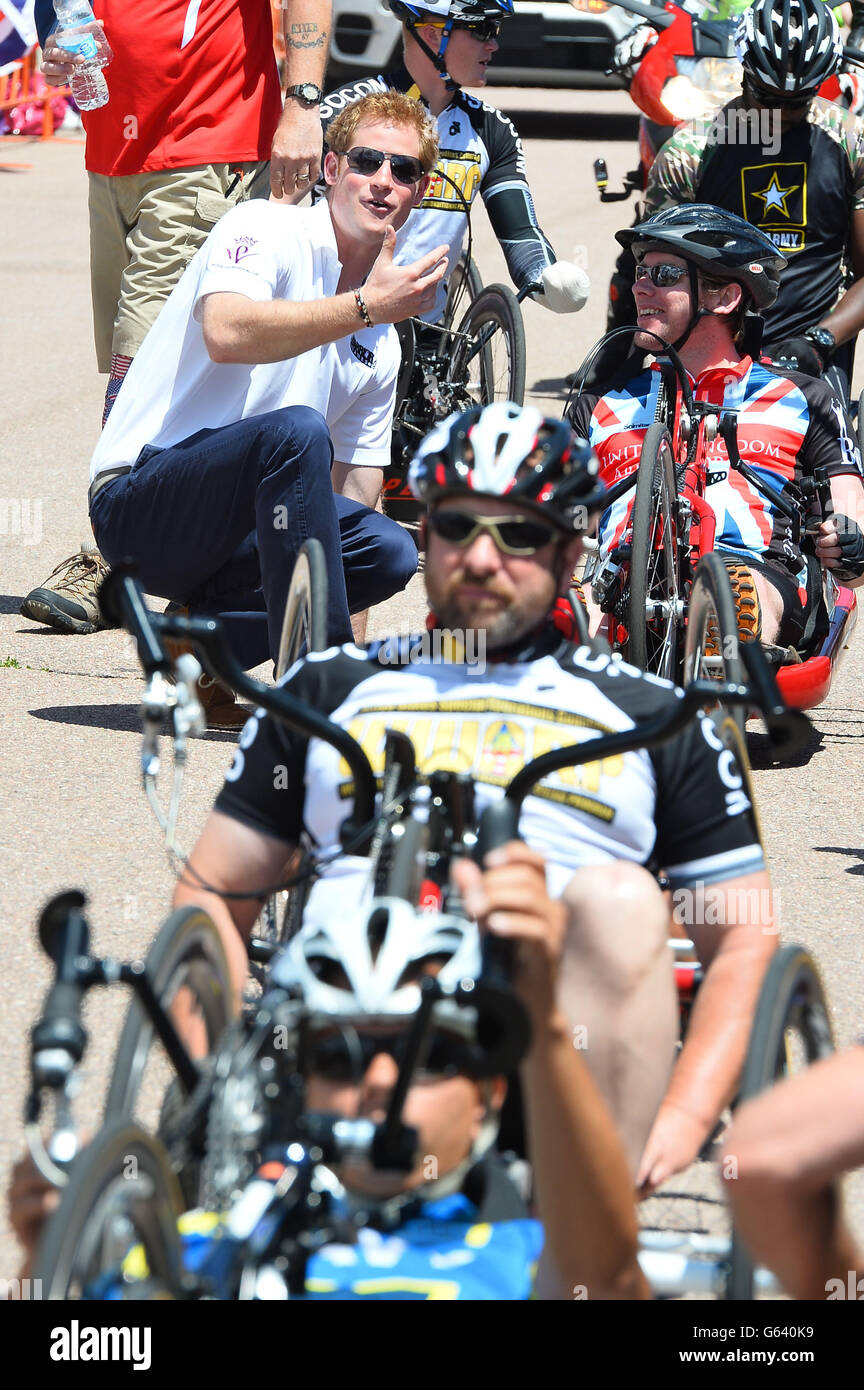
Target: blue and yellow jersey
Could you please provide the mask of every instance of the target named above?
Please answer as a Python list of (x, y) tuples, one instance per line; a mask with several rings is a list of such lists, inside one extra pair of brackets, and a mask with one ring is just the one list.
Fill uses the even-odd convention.
[[(424, 1205), (420, 1215), (410, 1218), (394, 1232), (383, 1233), (370, 1228), (360, 1228), (356, 1244), (330, 1244), (312, 1256), (307, 1271), (307, 1299), (445, 1300), (525, 1300), (531, 1298), (535, 1269), (543, 1244), (542, 1226), (534, 1219), (518, 1219), (486, 1223), (477, 1220), (477, 1210), (463, 1194), (455, 1194)], [(209, 1213), (191, 1212), (180, 1223), (186, 1268), (197, 1272), (212, 1249), (218, 1218)]]

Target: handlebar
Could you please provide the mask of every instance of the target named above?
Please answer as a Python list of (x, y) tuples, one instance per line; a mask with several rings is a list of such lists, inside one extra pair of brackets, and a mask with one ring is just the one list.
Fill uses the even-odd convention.
[[(345, 759), (353, 776), (355, 793), (353, 814), (343, 822), (340, 832), (343, 846), (350, 843), (356, 852), (363, 853), (369, 845), (375, 813), (376, 782), (371, 766), (361, 746), (349, 734), (310, 705), (278, 687), (269, 686), (250, 677), (239, 664), (231, 651), (219, 620), (186, 617), (179, 614), (157, 614), (146, 608), (141, 582), (126, 568), (120, 567), (107, 577), (100, 590), (100, 603), (108, 620), (123, 625), (135, 639), (145, 670), (148, 674), (170, 672), (172, 668), (161, 640), (163, 636), (190, 642), (201, 648), (209, 669), (239, 694), (259, 705), (282, 723), (309, 738), (320, 738), (331, 746)], [(362, 828), (369, 826), (368, 834), (362, 835)]]
[(644, 0), (616, 0), (616, 5), (627, 12), (632, 13), (650, 22), (655, 28), (662, 29), (669, 27), (675, 22), (676, 15), (664, 8), (644, 2)]
[(686, 725), (697, 711), (706, 704), (757, 706), (767, 726), (772, 745), (777, 752), (791, 757), (803, 748), (809, 738), (812, 726), (803, 711), (788, 708), (782, 700), (770, 667), (759, 642), (741, 642), (739, 650), (752, 682), (752, 688), (718, 683), (711, 680), (693, 682), (683, 691), (675, 708), (667, 715), (661, 715), (638, 728), (596, 738), (550, 751), (527, 764), (513, 779), (505, 791), (505, 798), (519, 808), (536, 783), (554, 771), (645, 748), (652, 748), (666, 741)]

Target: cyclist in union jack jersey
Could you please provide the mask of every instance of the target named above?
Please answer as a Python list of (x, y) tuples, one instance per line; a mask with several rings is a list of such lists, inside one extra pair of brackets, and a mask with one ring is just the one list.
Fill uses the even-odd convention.
[[(745, 341), (747, 311), (767, 309), (775, 300), (785, 260), (765, 234), (738, 216), (707, 204), (686, 204), (665, 210), (616, 236), (621, 245), (632, 247), (636, 262), (637, 347), (654, 352), (659, 350), (658, 337), (678, 351), (690, 376), (695, 398), (721, 404), (736, 415), (739, 453), (773, 489), (794, 498), (802, 480), (824, 465), (830, 478), (834, 516), (822, 522), (816, 544), (817, 559), (842, 582), (857, 585), (864, 581), (864, 493), (861, 458), (847, 414), (825, 382), (799, 372), (782, 371), (749, 355)], [(796, 646), (804, 631), (818, 585), (808, 584), (808, 566), (788, 517), (739, 473), (731, 470), (724, 440), (718, 436), (710, 446), (706, 497), (717, 518), (715, 547), (729, 564), (747, 568), (758, 597), (757, 635), (764, 643)], [(607, 486), (634, 472), (645, 434), (657, 417), (662, 374), (657, 360), (634, 378), (614, 383), (604, 395), (582, 394), (569, 412), (574, 428), (595, 447)], [(601, 551), (607, 553), (621, 542), (629, 525), (633, 494), (627, 494), (604, 513), (599, 528)]]

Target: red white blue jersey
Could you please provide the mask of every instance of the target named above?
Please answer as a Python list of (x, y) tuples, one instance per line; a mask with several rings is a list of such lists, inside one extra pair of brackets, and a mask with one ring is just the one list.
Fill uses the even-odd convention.
[[(713, 402), (736, 415), (740, 458), (777, 491), (795, 496), (799, 482), (823, 464), (830, 475), (862, 473), (861, 456), (847, 414), (825, 383), (800, 373), (781, 373), (768, 364), (744, 357), (736, 364), (705, 371), (696, 379), (690, 378), (695, 399)], [(793, 569), (802, 564), (789, 519), (751, 483), (730, 467), (725, 442), (718, 436), (708, 449), (706, 499), (716, 515), (716, 548), (756, 559), (777, 558)], [(645, 433), (657, 417), (658, 398), (663, 378), (656, 362), (638, 376), (600, 396), (585, 394), (576, 401), (570, 415), (576, 431), (589, 439), (598, 456), (604, 481), (610, 486), (636, 469)], [(634, 493), (628, 493), (609, 508), (600, 521), (600, 542), (604, 552), (623, 542), (629, 525)]]

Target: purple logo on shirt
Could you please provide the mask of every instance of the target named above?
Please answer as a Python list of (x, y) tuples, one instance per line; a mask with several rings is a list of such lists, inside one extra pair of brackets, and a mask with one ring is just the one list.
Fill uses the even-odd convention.
[(227, 249), (228, 259), (234, 264), (238, 264), (246, 257), (253, 252), (253, 248), (257, 245), (257, 239), (253, 237), (243, 237), (241, 238), (236, 238), (234, 244)]

